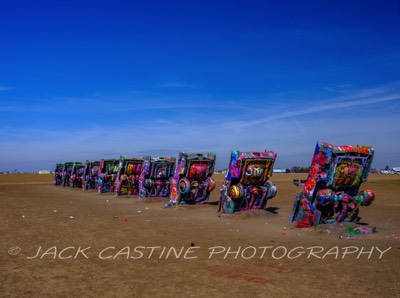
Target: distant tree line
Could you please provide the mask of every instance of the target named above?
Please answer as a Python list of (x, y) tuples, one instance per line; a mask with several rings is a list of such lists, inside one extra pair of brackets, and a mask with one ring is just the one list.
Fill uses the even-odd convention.
[(293, 173), (308, 173), (310, 169), (310, 167), (303, 167), (297, 166), (293, 166), (292, 168), (291, 166), (290, 172)]

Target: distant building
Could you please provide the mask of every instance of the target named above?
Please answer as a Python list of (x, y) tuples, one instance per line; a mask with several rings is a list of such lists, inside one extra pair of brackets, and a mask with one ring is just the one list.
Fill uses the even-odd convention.
[(390, 175), (396, 174), (400, 174), (400, 171), (390, 170), (380, 170), (380, 174), (392, 174)]
[(290, 170), (288, 169), (284, 169), (274, 168), (273, 171), (273, 173), (290, 173)]
[(50, 174), (50, 171), (48, 170), (42, 170), (37, 172), (40, 174)]
[(223, 169), (225, 170), (222, 170), (214, 171), (214, 174), (226, 174), (227, 172), (227, 170)]

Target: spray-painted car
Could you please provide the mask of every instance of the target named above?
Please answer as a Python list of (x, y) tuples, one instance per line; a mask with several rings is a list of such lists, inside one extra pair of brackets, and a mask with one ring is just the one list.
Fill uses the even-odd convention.
[(321, 223), (350, 222), (358, 219), (359, 209), (360, 206), (369, 206), (375, 198), (374, 190), (367, 190), (359, 191), (361, 184), (367, 180), (374, 154), (374, 149), (369, 146), (333, 146), (325, 142), (317, 145), (313, 156), (309, 174), (302, 191), (297, 195), (291, 217), (290, 222), (296, 221), (296, 227), (304, 227), (315, 226)]
[(152, 158), (148, 155), (144, 160), (139, 180), (139, 198), (143, 199), (147, 197), (169, 197), (170, 193), (170, 181), (174, 173), (176, 159), (173, 157), (169, 158), (161, 157)]
[(70, 176), (71, 178), (74, 162), (65, 162), (61, 177), (62, 179), (62, 186), (70, 186)]
[(83, 183), (83, 177), (85, 169), (85, 165), (83, 163), (79, 162), (75, 162), (73, 165), (72, 170), (70, 177), (69, 185), (73, 188), (78, 187), (78, 188), (82, 188)]
[(119, 162), (118, 171), (114, 186), (114, 192), (116, 196), (120, 196), (122, 194), (139, 195), (139, 179), (144, 159), (142, 158), (125, 158), (121, 156)]
[(266, 209), (267, 201), (276, 195), (276, 187), (273, 182), (268, 179), (272, 176), (273, 167), (277, 154), (271, 151), (257, 152), (245, 152), (233, 151), (231, 157), (228, 170), (226, 175), (220, 192), (219, 211), (229, 214), (240, 211), (244, 211), (252, 209)]
[(55, 186), (57, 186), (62, 184), (62, 175), (64, 167), (64, 164), (61, 163), (57, 163), (54, 171), (53, 182)]
[(96, 189), (99, 171), (100, 165), (100, 161), (86, 161), (85, 165), (84, 174), (82, 180), (82, 189), (85, 191), (91, 189)]
[(100, 163), (97, 182), (97, 189), (98, 193), (109, 192), (114, 192), (114, 184), (118, 172), (119, 160), (114, 159), (110, 159), (104, 160), (104, 159), (100, 161)]
[(215, 182), (212, 176), (215, 167), (216, 157), (214, 153), (201, 154), (201, 153), (188, 154), (184, 152), (179, 152), (178, 163), (173, 177), (171, 180), (171, 186), (170, 203), (165, 207), (170, 207), (185, 203), (189, 204), (202, 203), (207, 203), (211, 192), (215, 187)]

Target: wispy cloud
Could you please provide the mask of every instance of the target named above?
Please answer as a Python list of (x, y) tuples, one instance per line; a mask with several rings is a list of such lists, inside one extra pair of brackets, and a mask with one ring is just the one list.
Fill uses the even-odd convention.
[[(81, 125), (55, 125), (45, 126), (46, 122), (39, 121), (31, 125), (27, 126), (22, 117), (4, 122), (0, 128), (0, 137), (3, 141), (2, 148), (8, 159), (16, 161), (29, 150), (29, 160), (49, 160), (51, 163), (58, 160), (79, 160), (109, 158), (117, 158), (121, 155), (128, 157), (146, 155), (172, 155), (181, 150), (189, 152), (206, 152), (211, 151), (217, 153), (219, 162), (225, 163), (231, 150), (254, 151), (267, 149), (278, 152), (280, 166), (289, 166), (295, 164), (307, 164), (314, 145), (317, 140), (330, 142), (334, 144), (369, 144), (375, 147), (399, 148), (399, 141), (386, 138), (381, 131), (386, 131), (388, 135), (398, 135), (399, 119), (392, 109), (389, 114), (375, 113), (379, 107), (380, 113), (391, 105), (398, 106), (400, 95), (399, 88), (391, 86), (358, 91), (345, 96), (341, 93), (337, 96), (311, 101), (305, 99), (303, 104), (298, 97), (294, 102), (292, 96), (288, 102), (277, 101), (271, 96), (267, 101), (257, 96), (256, 100), (242, 99), (213, 101), (209, 99), (203, 108), (204, 102), (193, 100), (184, 102), (176, 100), (167, 100), (163, 103), (157, 97), (157, 104), (149, 100), (136, 106), (132, 105), (139, 113), (132, 114), (132, 110), (124, 109), (111, 121), (95, 121)], [(14, 106), (10, 103), (5, 109), (29, 108), (22, 106)], [(183, 107), (178, 111), (163, 111), (173, 107)], [(158, 110), (142, 111), (150, 108), (152, 102)], [(353, 113), (363, 106), (367, 106), (362, 113)], [(375, 162), (383, 162), (378, 154)], [(96, 119), (104, 119), (95, 112)], [(378, 152), (383, 152), (382, 148), (377, 148)], [(327, 113), (336, 110), (340, 112)]]
[(325, 111), (341, 109), (350, 107), (367, 105), (372, 104), (377, 104), (390, 101), (399, 100), (400, 98), (400, 93), (396, 93), (385, 95), (378, 96), (374, 96), (370, 98), (366, 98), (366, 93), (360, 93), (358, 94), (347, 97), (348, 101), (340, 101), (336, 98), (323, 101), (316, 105), (315, 104), (311, 107), (280, 113), (255, 120), (250, 121), (246, 121), (234, 122), (226, 123), (227, 127), (232, 128), (240, 128), (258, 125), (272, 120), (282, 119), (309, 114), (313, 114), (318, 113)]
[(48, 107), (44, 106), (24, 105), (1, 105), (0, 108), (0, 112), (40, 112), (53, 111)]
[(167, 125), (172, 124), (172, 122), (168, 120), (162, 119), (157, 119), (156, 122), (160, 124), (164, 124)]
[(196, 87), (194, 85), (182, 83), (172, 82), (166, 82), (168, 83), (163, 83), (159, 85), (159, 87), (164, 88), (184, 88), (195, 89)]
[(0, 91), (8, 91), (14, 89), (12, 87), (6, 86), (0, 86)]

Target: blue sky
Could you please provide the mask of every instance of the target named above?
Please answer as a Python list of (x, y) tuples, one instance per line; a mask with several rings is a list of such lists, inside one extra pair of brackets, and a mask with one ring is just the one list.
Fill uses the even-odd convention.
[(226, 167), (231, 150), (256, 151), (267, 149), (278, 152), (276, 167), (309, 166), (316, 141), (326, 141), (336, 145), (370, 144), (376, 151), (373, 167), (400, 166), (400, 1), (108, 1), (0, 1), (0, 171), (17, 169), (21, 171), (52, 169), (55, 163), (73, 160), (81, 161), (124, 156), (161, 155), (177, 156), (178, 151), (197, 152), (211, 151), (217, 153), (218, 168)]

